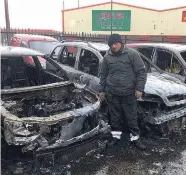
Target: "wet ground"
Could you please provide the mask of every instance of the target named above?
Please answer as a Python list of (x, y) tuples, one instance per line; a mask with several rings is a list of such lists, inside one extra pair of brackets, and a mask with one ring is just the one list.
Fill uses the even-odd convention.
[(22, 155), (14, 148), (8, 149), (6, 153), (2, 153), (2, 170), (2, 175), (20, 174), (30, 175), (34, 174), (43, 175), (41, 174), (50, 175), (157, 175), (186, 175), (186, 132), (185, 130), (182, 136), (172, 136), (169, 140), (168, 138), (160, 139), (149, 139), (145, 138), (143, 140), (147, 147), (147, 151), (141, 151), (131, 145), (125, 148), (118, 146), (104, 150), (93, 150), (89, 152), (84, 156), (80, 157), (81, 153), (85, 148), (72, 149), (75, 150), (70, 152), (75, 155), (79, 155), (79, 159), (72, 160), (69, 162), (63, 163), (59, 157), (64, 157), (58, 153), (58, 158), (51, 155), (53, 154), (46, 155), (41, 158), (35, 159), (34, 157)]

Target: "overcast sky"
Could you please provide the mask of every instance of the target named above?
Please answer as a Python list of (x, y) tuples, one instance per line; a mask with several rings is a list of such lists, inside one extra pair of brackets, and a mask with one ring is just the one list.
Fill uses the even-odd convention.
[[(63, 0), (9, 0), (9, 11), (11, 27), (14, 28), (28, 28), (45, 29), (62, 30), (62, 17), (61, 12), (62, 8)], [(126, 4), (130, 4), (134, 5), (157, 9), (164, 9), (176, 7), (181, 6), (186, 6), (186, 0), (113, 0), (116, 2), (121, 2)], [(0, 27), (5, 27), (4, 3), (4, 0), (0, 0)], [(108, 2), (108, 0), (79, 0), (80, 2), (80, 6), (84, 6), (94, 4), (105, 2)], [(64, 0), (65, 4), (65, 9), (73, 8), (77, 7), (78, 3), (78, 0)]]

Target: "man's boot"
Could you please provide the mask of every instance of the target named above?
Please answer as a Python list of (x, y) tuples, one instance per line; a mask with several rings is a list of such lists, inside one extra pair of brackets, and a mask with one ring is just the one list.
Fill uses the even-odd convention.
[(113, 137), (112, 133), (108, 133), (107, 135), (107, 139), (108, 143), (107, 141), (107, 147), (112, 147), (118, 143), (119, 139), (118, 139), (114, 137)]
[(132, 143), (133, 145), (142, 150), (145, 150), (146, 148), (146, 146), (144, 145), (140, 139), (136, 139), (138, 140), (132, 141)]
[(120, 144), (121, 146), (126, 148), (129, 144), (130, 142), (130, 138), (129, 133), (125, 133), (127, 132), (121, 134)]

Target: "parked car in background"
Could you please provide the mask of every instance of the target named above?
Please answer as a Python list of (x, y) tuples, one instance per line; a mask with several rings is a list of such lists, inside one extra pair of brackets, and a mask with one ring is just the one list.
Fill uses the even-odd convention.
[[(107, 131), (108, 125), (98, 118), (98, 112), (100, 107), (100, 103), (95, 94), (83, 88), (79, 88), (69, 81), (65, 71), (54, 61), (47, 56), (36, 51), (25, 48), (15, 47), (0, 47), (1, 63), (1, 121), (3, 134), (2, 135), (9, 145), (23, 145), (23, 151), (31, 151), (29, 150), (42, 151), (59, 147), (66, 147), (97, 136), (102, 133)], [(39, 60), (39, 58), (44, 59), (50, 67), (52, 69), (43, 69)], [(25, 55), (33, 59), (34, 65), (27, 64), (24, 59)]]
[[(39, 35), (21, 34), (14, 34), (10, 42), (10, 46), (19, 47), (30, 48), (30, 49), (38, 51), (44, 54), (48, 54), (52, 48), (58, 41), (58, 40), (52, 37)], [(31, 58), (27, 57), (25, 57), (25, 60), (30, 64), (34, 64), (34, 62)], [(39, 59), (43, 67), (46, 67), (46, 63), (44, 59), (40, 58)]]
[[(162, 132), (162, 127), (166, 126), (170, 129), (167, 124), (175, 121), (178, 119), (181, 129), (181, 121), (185, 119), (186, 115), (186, 85), (176, 78), (170, 76), (165, 72), (161, 70), (149, 59), (143, 55), (144, 54), (139, 53), (144, 61), (148, 74), (146, 83), (144, 93), (142, 98), (138, 100), (138, 113), (140, 124), (141, 129), (147, 130), (158, 127)], [(58, 65), (64, 69), (68, 75), (71, 81), (75, 82), (84, 86), (90, 90), (95, 93), (99, 91), (99, 73), (100, 65), (104, 58), (103, 57), (109, 49), (108, 45), (99, 43), (84, 42), (80, 41), (78, 42), (65, 42), (56, 44), (50, 53), (50, 57), (58, 63)]]
[(58, 40), (52, 37), (48, 36), (39, 35), (23, 34), (14, 34), (12, 38), (11, 37), (10, 46), (12, 46), (23, 47), (32, 49), (40, 52), (44, 54), (48, 54), (52, 48), (58, 41)]
[(186, 45), (177, 44), (161, 43), (134, 43), (132, 44), (127, 44), (128, 47), (132, 48), (137, 50), (143, 54), (147, 57), (157, 66), (162, 70), (166, 72), (170, 75), (180, 79), (181, 81), (186, 83)]

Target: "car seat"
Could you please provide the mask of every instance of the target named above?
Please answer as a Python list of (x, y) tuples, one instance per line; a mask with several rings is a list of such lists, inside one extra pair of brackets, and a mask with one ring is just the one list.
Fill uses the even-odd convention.
[(8, 63), (11, 69), (12, 86), (12, 87), (16, 87), (29, 86), (29, 83), (27, 75), (25, 69), (24, 61), (23, 58), (19, 57), (15, 57), (17, 58), (10, 58), (8, 59)]

